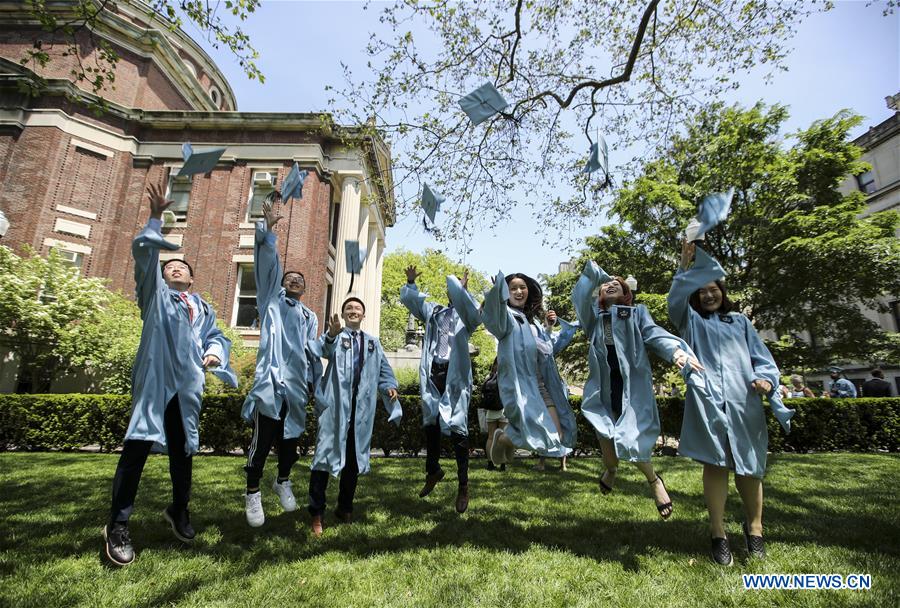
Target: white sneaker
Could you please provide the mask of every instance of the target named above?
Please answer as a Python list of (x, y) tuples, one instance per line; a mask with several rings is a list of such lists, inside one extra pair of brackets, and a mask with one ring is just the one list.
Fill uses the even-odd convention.
[(261, 500), (261, 492), (255, 492), (250, 494), (245, 494), (245, 513), (248, 524), (252, 527), (259, 527), (263, 525), (265, 520), (264, 512)]
[(273, 483), (272, 487), (274, 491), (278, 496), (284, 511), (288, 512), (296, 510), (297, 506), (295, 498), (292, 491), (292, 485), (290, 479), (280, 483), (276, 479)]
[(500, 443), (500, 439), (503, 435), (503, 429), (498, 429), (495, 430), (492, 441), (492, 444), (489, 456), (494, 465), (498, 466), (506, 462), (505, 455), (505, 449)]

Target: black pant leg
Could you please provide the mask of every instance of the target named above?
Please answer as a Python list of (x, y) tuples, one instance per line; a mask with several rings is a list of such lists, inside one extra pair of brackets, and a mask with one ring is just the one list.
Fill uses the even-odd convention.
[(278, 420), (259, 414), (257, 409), (254, 418), (254, 432), (248, 455), (248, 461), (244, 468), (247, 474), (247, 488), (258, 488), (263, 474), (265, 462), (273, 445), (283, 432), (283, 420)]
[(115, 472), (112, 489), (112, 497), (110, 523), (119, 522), (127, 522), (132, 512), (143, 468), (150, 453), (153, 441), (126, 440)]
[(437, 473), (441, 468), (439, 463), (441, 434), (438, 423), (426, 426), (425, 425), (424, 430), (426, 442), (426, 455), (425, 472), (430, 475)]
[(353, 512), (353, 502), (357, 486), (359, 471), (356, 452), (355, 429), (356, 399), (356, 395), (354, 394), (351, 405), (351, 414), (345, 451), (345, 464), (340, 475), (340, 486), (338, 498), (338, 510), (348, 514)]
[(329, 480), (329, 475), (326, 471), (314, 470), (310, 472), (309, 491), (309, 502), (308, 509), (311, 515), (315, 516), (319, 516), (323, 514), (326, 506), (326, 491)]
[(463, 486), (468, 485), (468, 474), (469, 450), (468, 437), (458, 433), (451, 433), (451, 437), (457, 465), (458, 477), (459, 486)]
[(164, 418), (164, 425), (169, 461), (169, 468), (173, 494), (172, 505), (175, 511), (186, 510), (190, 497), (192, 474), (192, 457), (186, 453), (186, 437), (177, 394), (167, 405)]
[(293, 438), (291, 439), (282, 439), (277, 442), (278, 448), (278, 478), (285, 479), (289, 478), (292, 467), (299, 459), (297, 448), (299, 442), (299, 438)]

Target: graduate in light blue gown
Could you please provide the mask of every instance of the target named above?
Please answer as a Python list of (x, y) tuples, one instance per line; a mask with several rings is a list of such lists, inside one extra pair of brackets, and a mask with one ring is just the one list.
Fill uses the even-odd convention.
[(483, 321), (485, 326), (498, 340), (498, 380), (500, 395), (508, 425), (495, 431), (489, 456), (496, 466), (512, 461), (517, 447), (537, 452), (540, 456), (563, 458), (573, 450), (576, 439), (576, 421), (568, 400), (568, 390), (557, 369), (554, 356), (568, 345), (574, 334), (571, 326), (564, 332), (549, 333), (552, 326), (541, 322), (542, 304), (542, 290), (535, 280), (521, 273), (504, 276), (502, 272), (496, 276), (493, 287), (485, 296), (483, 307)]
[[(652, 372), (647, 353), (648, 347), (663, 359), (699, 372), (702, 368), (682, 340), (673, 336), (655, 324), (645, 305), (632, 306), (633, 295), (624, 279), (608, 275), (591, 260), (586, 265), (573, 291), (572, 299), (582, 329), (589, 337), (589, 378), (585, 386), (582, 401), (582, 412), (595, 429), (600, 442), (605, 469), (600, 479), (601, 492), (611, 493), (620, 458), (632, 462), (645, 476), (652, 489), (657, 508), (662, 518), (666, 519), (673, 513), (673, 506), (662, 479), (655, 471), (650, 461), (652, 452), (660, 433), (660, 421), (653, 390)], [(598, 287), (600, 296), (596, 300), (593, 294)]]
[(462, 281), (451, 275), (446, 278), (449, 306), (444, 306), (426, 301), (426, 295), (419, 292), (415, 282), (418, 275), (415, 265), (406, 268), (407, 284), (401, 288), (400, 297), (403, 304), (417, 319), (426, 325), (419, 371), (423, 424), (426, 440), (426, 480), (418, 497), (426, 498), (445, 475), (439, 462), (440, 450), (440, 438), (442, 434), (450, 436), (456, 458), (458, 475), (458, 490), (455, 505), (458, 513), (466, 512), (469, 500), (468, 487), (468, 467), (469, 455), (468, 432), (468, 412), (473, 382), (468, 342), (470, 336), (481, 323), (481, 315), (477, 303), (467, 291), (468, 271), (464, 273)]
[(297, 449), (298, 441), (305, 428), (306, 410), (311, 388), (322, 372), (321, 360), (310, 352), (308, 343), (318, 336), (318, 322), (315, 314), (300, 301), (306, 287), (304, 274), (296, 271), (282, 272), (273, 228), (281, 218), (274, 210), (270, 199), (262, 207), (264, 219), (256, 224), (254, 256), (254, 275), (256, 282), (256, 299), (260, 322), (260, 337), (253, 385), (244, 402), (242, 417), (255, 425), (245, 468), (247, 475), (245, 501), (245, 513), (249, 526), (260, 527), (265, 519), (260, 490), (260, 481), (266, 459), (273, 445), (278, 448), (278, 474), (271, 486), (285, 511), (295, 511), (296, 503), (289, 477), (292, 466), (298, 460)]
[(193, 269), (183, 260), (169, 260), (160, 268), (159, 249), (176, 250), (180, 247), (165, 240), (160, 232), (162, 212), (174, 202), (163, 197), (163, 188), (153, 185), (148, 188), (151, 212), (147, 225), (133, 240), (132, 250), (135, 266), (136, 300), (141, 312), (143, 327), (132, 375), (132, 413), (114, 479), (110, 520), (103, 532), (106, 543), (106, 556), (116, 565), (123, 566), (135, 559), (127, 525), (132, 510), (143, 468), (151, 451), (168, 452), (174, 500), (163, 514), (178, 539), (189, 543), (195, 536), (188, 513), (192, 473), (192, 457), (199, 449), (199, 416), (207, 369), (233, 387), (237, 386), (236, 376), (229, 366), (230, 342), (217, 327), (215, 313), (211, 306), (190, 290), (193, 280)]
[[(318, 418), (318, 431), (309, 488), (309, 510), (312, 517), (312, 532), (316, 537), (322, 533), (329, 475), (340, 476), (340, 488), (335, 515), (341, 523), (351, 523), (358, 475), (369, 472), (369, 453), (377, 401), (380, 394), (391, 421), (399, 425), (403, 413), (398, 398), (397, 382), (378, 338), (361, 331), (360, 326), (365, 316), (365, 305), (358, 297), (350, 296), (342, 303), (340, 319), (335, 313), (330, 320), (327, 333), (309, 343), (313, 354), (329, 361), (324, 374), (315, 386), (315, 411)], [(341, 327), (342, 318), (347, 327)]]
[(702, 249), (685, 241), (682, 251), (682, 261), (667, 297), (670, 318), (706, 368), (704, 387), (688, 383), (679, 452), (704, 464), (704, 493), (709, 513), (713, 560), (723, 565), (730, 565), (732, 559), (724, 527), (724, 513), (728, 490), (728, 470), (735, 470), (735, 484), (742, 499), (746, 515), (744, 529), (750, 555), (764, 557), (762, 537), (763, 477), (765, 472), (768, 437), (765, 411), (761, 397), (767, 394), (775, 416), (787, 431), (793, 411), (783, 406), (778, 391), (780, 373), (770, 353), (747, 318), (735, 310), (721, 280), (725, 275), (721, 266)]

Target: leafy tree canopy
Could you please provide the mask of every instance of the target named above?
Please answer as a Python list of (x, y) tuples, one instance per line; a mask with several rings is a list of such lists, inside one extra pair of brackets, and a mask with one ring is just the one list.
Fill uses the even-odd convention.
[[(612, 274), (635, 274), (645, 301), (667, 292), (679, 260), (681, 236), (704, 194), (736, 187), (729, 219), (706, 236), (705, 249), (723, 264), (730, 293), (759, 328), (771, 329), (778, 338), (768, 342), (781, 365), (787, 368), (820, 368), (831, 360), (891, 361), (900, 358), (900, 340), (865, 317), (859, 305), (884, 310), (882, 295), (900, 293), (900, 243), (894, 234), (900, 222), (897, 212), (887, 211), (866, 215), (865, 195), (857, 191), (844, 195), (837, 188), (846, 176), (861, 173), (870, 167), (859, 160), (861, 149), (848, 141), (848, 132), (862, 120), (846, 110), (819, 121), (784, 140), (777, 135), (789, 115), (784, 107), (757, 105), (749, 109), (717, 105), (702, 110), (660, 156), (645, 163), (638, 177), (618, 190), (612, 209), (621, 224), (605, 227), (598, 236), (589, 238), (570, 271), (549, 278), (553, 305), (564, 312), (572, 309), (568, 297), (586, 259), (594, 259)], [(663, 304), (652, 311), (657, 321), (667, 321)]]

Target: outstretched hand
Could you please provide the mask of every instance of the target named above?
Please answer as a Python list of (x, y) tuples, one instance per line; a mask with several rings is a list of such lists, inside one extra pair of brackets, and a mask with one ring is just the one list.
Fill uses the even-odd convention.
[(691, 264), (694, 258), (696, 249), (696, 245), (692, 242), (687, 241), (687, 239), (684, 239), (682, 244), (681, 261), (680, 263), (683, 270), (687, 270)]
[(703, 367), (698, 360), (694, 356), (690, 356), (683, 350), (679, 348), (675, 352), (673, 356), (673, 362), (679, 369), (683, 369), (688, 363), (694, 371), (699, 372), (705, 371)]
[(405, 270), (406, 275), (408, 283), (415, 283), (418, 276), (420, 276), (415, 265), (409, 265)]
[(267, 229), (271, 231), (276, 223), (282, 219), (282, 216), (275, 211), (272, 202), (268, 197), (263, 203), (262, 208), (262, 213), (266, 222)]
[(337, 337), (343, 329), (341, 323), (340, 317), (336, 313), (332, 315), (329, 321), (328, 336), (333, 339)]
[(161, 219), (163, 211), (165, 211), (168, 207), (174, 203), (174, 200), (167, 200), (164, 195), (164, 190), (159, 184), (152, 184), (147, 187), (146, 191), (149, 197), (151, 211), (150, 218)]
[(546, 326), (548, 329), (553, 327), (557, 322), (557, 313), (553, 310), (548, 310), (546, 314), (545, 321)]

